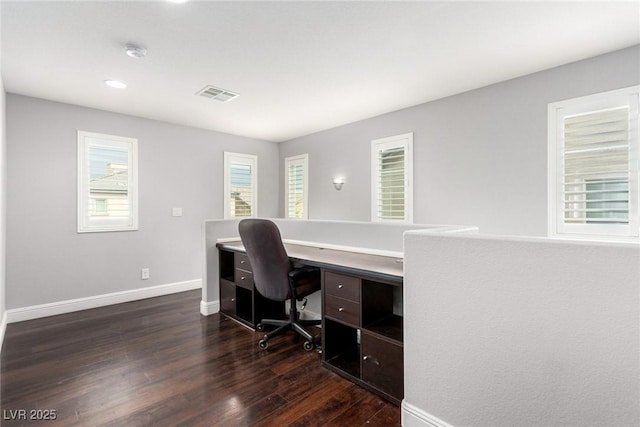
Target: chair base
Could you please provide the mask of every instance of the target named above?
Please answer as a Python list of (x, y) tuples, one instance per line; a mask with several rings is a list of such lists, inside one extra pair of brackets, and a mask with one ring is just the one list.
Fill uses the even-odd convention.
[(261, 326), (265, 325), (278, 326), (275, 330), (268, 332), (258, 343), (259, 347), (264, 350), (268, 347), (268, 341), (273, 337), (284, 333), (290, 330), (292, 330), (306, 339), (303, 345), (304, 349), (308, 351), (312, 350), (314, 347), (314, 336), (305, 329), (304, 326), (315, 326), (321, 324), (321, 320), (302, 320), (298, 319), (298, 314), (295, 309), (288, 320), (268, 319), (263, 319), (256, 329), (261, 330)]

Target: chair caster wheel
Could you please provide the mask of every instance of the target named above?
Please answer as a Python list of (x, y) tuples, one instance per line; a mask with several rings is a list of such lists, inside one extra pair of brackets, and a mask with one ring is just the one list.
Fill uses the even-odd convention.
[(263, 331), (264, 329), (264, 325), (262, 323), (258, 323), (256, 326), (256, 331)]
[(305, 351), (311, 351), (314, 347), (314, 345), (312, 341), (306, 341), (305, 343), (304, 341), (303, 347)]
[(268, 347), (268, 341), (261, 339), (258, 343), (259, 348), (263, 350), (267, 349)]

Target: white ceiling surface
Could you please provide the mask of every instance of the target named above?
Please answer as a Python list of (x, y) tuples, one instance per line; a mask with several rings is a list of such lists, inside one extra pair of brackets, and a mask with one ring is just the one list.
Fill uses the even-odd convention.
[[(6, 91), (15, 93), (272, 141), (282, 141), (443, 97), (640, 43), (640, 2), (376, 2), (362, 1), (340, 2), (218, 2), (191, 1), (181, 5), (163, 1), (123, 2), (68, 1), (64, 2), (2, 2), (2, 74)], [(193, 95), (208, 84), (241, 94), (227, 104)], [(148, 49), (148, 56), (140, 60), (126, 56), (124, 44), (132, 41)], [(106, 79), (119, 79), (129, 84), (126, 90), (111, 89), (102, 82)]]

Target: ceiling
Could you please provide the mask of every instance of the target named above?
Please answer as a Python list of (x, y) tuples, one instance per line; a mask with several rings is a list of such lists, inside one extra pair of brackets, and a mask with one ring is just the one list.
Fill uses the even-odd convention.
[[(162, 1), (116, 1), (14, 2), (0, 2), (2, 49), (2, 75), (6, 92), (14, 93), (277, 142), (301, 136), (640, 43), (640, 2), (620, 2), (528, 2), (312, 1), (246, 2), (194, 1), (178, 4)], [(225, 103), (194, 95), (208, 84), (237, 93), (241, 96)], [(149, 50), (142, 60), (125, 55), (125, 44), (133, 42)], [(125, 89), (113, 89), (103, 84), (106, 79), (119, 79), (129, 86)]]

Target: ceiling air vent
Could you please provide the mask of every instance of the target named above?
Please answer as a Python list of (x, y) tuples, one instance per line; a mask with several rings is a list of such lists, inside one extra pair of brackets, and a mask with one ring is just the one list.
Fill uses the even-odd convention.
[(227, 102), (239, 96), (239, 94), (226, 90), (214, 87), (215, 86), (206, 86), (195, 94), (203, 97), (210, 98), (222, 102)]

